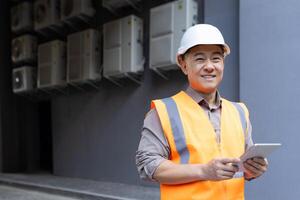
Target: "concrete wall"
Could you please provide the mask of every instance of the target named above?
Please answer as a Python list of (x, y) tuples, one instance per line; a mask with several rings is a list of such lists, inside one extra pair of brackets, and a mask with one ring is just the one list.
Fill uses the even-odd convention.
[[(65, 176), (80, 177), (101, 180), (137, 184), (141, 183), (138, 177), (135, 165), (135, 152), (137, 149), (144, 117), (149, 108), (151, 98), (152, 99), (169, 96), (186, 87), (186, 82), (185, 78), (180, 71), (169, 72), (169, 80), (164, 80), (148, 69), (148, 54), (149, 10), (145, 10), (141, 15), (145, 23), (145, 51), (146, 61), (142, 84), (138, 85), (132, 83), (122, 88), (117, 87), (111, 84), (107, 80), (102, 82), (99, 91), (84, 93), (80, 93), (67, 96), (63, 96), (53, 99), (52, 104), (52, 108), (54, 164), (54, 174)], [(221, 28), (230, 46), (232, 46), (232, 53), (226, 61), (226, 75), (221, 92), (225, 97), (236, 100), (238, 96), (238, 38), (235, 33), (238, 29), (237, 17), (238, 7), (234, 0), (218, 2), (204, 1), (205, 9), (204, 16), (205, 22), (215, 24)], [(149, 8), (154, 5), (145, 0), (145, 6)], [(199, 1), (200, 5), (203, 6), (203, 2)], [(218, 12), (223, 8), (222, 13)]]
[(250, 1), (242, 0), (240, 2), (240, 91), (241, 99), (246, 102), (251, 112), (254, 139), (258, 142), (281, 142), (284, 146), (269, 158), (270, 165), (269, 170), (263, 177), (248, 184), (247, 190), (247, 195), (248, 199), (270, 199), (274, 200), (291, 199), (298, 199), (300, 194), (299, 185), (299, 180), (300, 176), (298, 172), (300, 158), (298, 154), (299, 150), (299, 142), (300, 138), (299, 131), (300, 108), (298, 104), (300, 96), (300, 83), (299, 78), (300, 70), (299, 65), (300, 61), (299, 50), (300, 39), (299, 35), (300, 29), (300, 11), (299, 13), (300, 2), (296, 0), (289, 0), (285, 1), (275, 0), (264, 0), (266, 1), (254, 0)]

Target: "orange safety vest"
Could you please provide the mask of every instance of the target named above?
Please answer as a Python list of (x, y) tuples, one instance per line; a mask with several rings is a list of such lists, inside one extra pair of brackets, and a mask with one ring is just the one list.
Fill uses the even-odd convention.
[[(159, 100), (155, 100), (151, 102), (151, 107), (157, 110), (162, 126), (165, 135), (170, 146), (170, 158), (174, 163), (183, 164), (207, 163), (214, 158), (220, 157), (237, 158), (243, 154), (245, 149), (245, 138), (244, 131), (247, 131), (248, 111), (244, 104), (230, 102), (222, 98), (221, 129), (221, 138), (220, 145), (216, 140), (216, 135), (213, 127), (203, 109), (188, 95), (182, 91), (172, 97)], [(199, 181), (183, 184), (173, 185), (161, 184), (161, 200), (239, 200), (244, 199), (244, 176), (228, 180), (218, 181)]]

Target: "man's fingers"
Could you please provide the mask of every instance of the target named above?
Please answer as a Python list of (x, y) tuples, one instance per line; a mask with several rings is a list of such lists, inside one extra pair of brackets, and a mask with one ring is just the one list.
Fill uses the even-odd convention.
[(267, 159), (260, 157), (254, 157), (252, 160), (257, 163), (261, 164), (262, 165), (268, 165)]
[(225, 180), (232, 179), (232, 176), (218, 175), (218, 179), (216, 180)]
[(251, 165), (247, 163), (244, 164), (245, 169), (255, 176), (261, 175), (262, 173), (262, 171)]
[(236, 172), (225, 171), (223, 169), (220, 173), (221, 176), (225, 176), (231, 178), (232, 178), (235, 173)]
[(230, 163), (237, 164), (241, 161), (239, 158), (221, 158), (220, 161), (224, 164)]
[(222, 179), (229, 179), (233, 177), (235, 173), (236, 172), (231, 172), (222, 170), (218, 170), (217, 172), (217, 176)]
[(216, 158), (209, 162), (208, 169), (208, 170), (211, 174), (211, 180), (225, 180), (233, 178), (234, 174), (238, 171), (238, 169), (237, 165), (241, 162), (240, 159), (236, 158)]
[(238, 171), (238, 167), (231, 163), (227, 163), (229, 164), (223, 165), (223, 167), (222, 167), (224, 171), (233, 172), (234, 172), (234, 173)]
[(266, 170), (267, 165), (266, 164), (264, 161), (262, 165), (260, 162), (259, 162), (249, 159), (246, 163), (254, 167), (258, 170), (265, 172)]
[(257, 170), (261, 170), (261, 168), (262, 168), (260, 164), (250, 159), (249, 160), (248, 159), (246, 163), (251, 166), (257, 169)]

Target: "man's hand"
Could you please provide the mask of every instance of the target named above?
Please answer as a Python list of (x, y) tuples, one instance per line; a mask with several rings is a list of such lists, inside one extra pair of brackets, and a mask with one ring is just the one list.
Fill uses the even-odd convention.
[(265, 172), (267, 171), (268, 165), (267, 159), (259, 157), (255, 157), (253, 158), (247, 159), (243, 164), (246, 171), (245, 172), (245, 178), (247, 179), (256, 178), (260, 176)]
[(224, 180), (231, 179), (238, 170), (237, 164), (240, 162), (240, 159), (234, 158), (217, 158), (212, 160), (204, 166), (203, 171), (205, 175), (205, 179), (208, 180), (214, 180), (212, 181), (220, 180)]

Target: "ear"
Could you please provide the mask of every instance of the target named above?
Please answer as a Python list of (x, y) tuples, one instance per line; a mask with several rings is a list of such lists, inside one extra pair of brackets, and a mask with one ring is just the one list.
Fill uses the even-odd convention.
[(183, 57), (182, 55), (179, 55), (177, 56), (178, 64), (184, 74), (187, 75), (187, 66), (186, 62)]

